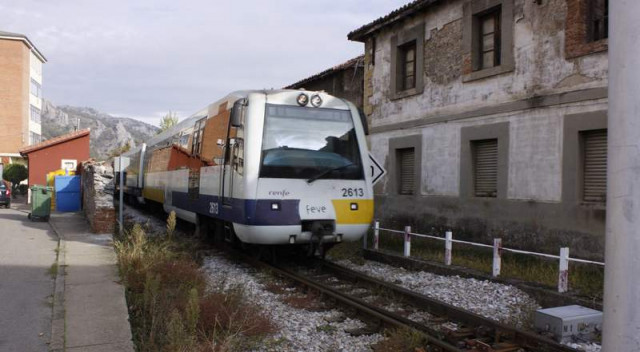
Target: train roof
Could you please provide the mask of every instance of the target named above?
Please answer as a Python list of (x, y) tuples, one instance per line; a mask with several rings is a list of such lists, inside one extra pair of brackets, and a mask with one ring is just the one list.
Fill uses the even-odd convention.
[[(194, 126), (196, 121), (202, 118), (210, 115), (209, 112), (212, 109), (217, 109), (222, 103), (227, 102), (228, 106), (233, 104), (236, 100), (247, 97), (252, 93), (261, 93), (267, 95), (278, 94), (288, 92), (295, 92), (306, 91), (303, 89), (263, 89), (261, 90), (243, 90), (235, 91), (203, 108), (179, 122), (179, 123), (165, 131), (164, 131), (144, 142), (148, 148), (158, 145), (165, 141), (170, 139), (178, 133)], [(142, 146), (138, 145), (122, 155), (124, 156), (131, 156), (139, 152)]]

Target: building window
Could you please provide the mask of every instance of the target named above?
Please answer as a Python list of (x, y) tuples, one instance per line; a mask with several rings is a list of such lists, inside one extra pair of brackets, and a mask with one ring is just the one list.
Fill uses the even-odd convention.
[(41, 87), (40, 83), (39, 83), (33, 79), (31, 79), (30, 88), (30, 93), (36, 97), (41, 97)]
[(391, 85), (390, 96), (391, 99), (397, 99), (422, 93), (424, 89), (423, 79), (424, 65), (424, 23), (420, 23), (412, 28), (402, 31), (391, 37), (390, 41), (391, 49), (391, 77), (390, 81)]
[(513, 53), (513, 46), (514, 24), (513, 18), (514, 0), (484, 0), (482, 1), (466, 1), (463, 6), (463, 40), (462, 44), (463, 82), (471, 81), (514, 71), (515, 61)]
[(31, 121), (32, 121), (39, 124), (41, 123), (41, 110), (36, 107), (32, 105), (30, 107), (30, 117)]
[(494, 67), (500, 65), (500, 48), (501, 44), (500, 39), (500, 7), (491, 10), (487, 13), (477, 16), (478, 29), (477, 30), (479, 43), (477, 44), (479, 49), (477, 53), (478, 67), (479, 70)]
[(41, 142), (41, 135), (38, 134), (33, 132), (30, 132), (30, 140), (29, 145), (33, 145)]
[(415, 88), (416, 84), (416, 45), (415, 40), (399, 47), (398, 51), (399, 51), (398, 59), (400, 60), (400, 64), (399, 64), (401, 72), (399, 76), (399, 89), (404, 91), (410, 89)]
[(472, 155), (473, 171), (474, 193), (475, 197), (497, 197), (498, 160), (498, 139), (489, 139), (487, 140), (472, 141)]
[(607, 129), (580, 131), (580, 138), (582, 149), (582, 200), (586, 202), (597, 202), (604, 203), (606, 199), (607, 148)]
[(397, 154), (396, 159), (398, 166), (398, 193), (404, 195), (410, 195), (414, 194), (415, 164), (415, 148), (404, 148), (395, 150)]
[(510, 128), (508, 122), (497, 123), (463, 127), (461, 128), (460, 173), (460, 196), (470, 198), (477, 197), (507, 199), (509, 161), (509, 132)]
[(565, 20), (565, 58), (570, 59), (608, 50), (608, 0), (566, 0), (567, 8)]
[(589, 24), (589, 41), (596, 41), (608, 38), (608, 0), (590, 0), (590, 6), (588, 6)]

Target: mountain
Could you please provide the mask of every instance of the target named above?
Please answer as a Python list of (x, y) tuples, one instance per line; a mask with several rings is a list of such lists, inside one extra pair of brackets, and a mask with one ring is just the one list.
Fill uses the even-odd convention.
[(42, 113), (42, 136), (44, 140), (74, 131), (76, 127), (80, 129), (91, 128), (90, 149), (91, 157), (102, 160), (106, 158), (110, 152), (129, 143), (134, 147), (158, 133), (159, 128), (137, 120), (124, 117), (115, 117), (88, 107), (57, 106), (44, 99)]

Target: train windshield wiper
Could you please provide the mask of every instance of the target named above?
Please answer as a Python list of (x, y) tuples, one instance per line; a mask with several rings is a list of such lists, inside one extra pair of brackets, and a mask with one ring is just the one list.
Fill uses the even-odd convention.
[(354, 165), (353, 163), (349, 163), (344, 165), (343, 165), (326, 170), (317, 175), (312, 177), (307, 180), (308, 185), (309, 184), (320, 178), (321, 178), (334, 171), (337, 171), (348, 167)]

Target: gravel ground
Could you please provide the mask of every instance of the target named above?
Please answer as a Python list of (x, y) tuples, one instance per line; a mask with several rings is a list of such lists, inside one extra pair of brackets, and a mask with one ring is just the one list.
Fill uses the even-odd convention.
[(358, 265), (346, 260), (336, 262), (355, 271), (363, 272), (376, 278), (392, 282), (408, 289), (470, 311), (491, 319), (521, 327), (529, 327), (535, 310), (540, 308), (537, 302), (525, 293), (515, 287), (483, 280), (462, 278), (458, 276), (442, 276), (422, 271), (416, 272), (372, 261), (366, 261), (364, 265)]
[[(531, 328), (532, 321), (535, 311), (540, 308), (536, 301), (518, 288), (485, 280), (469, 279), (456, 276), (443, 276), (421, 271), (417, 272), (404, 269), (373, 261), (366, 261), (363, 265), (355, 264), (347, 260), (340, 260), (336, 263), (379, 279), (391, 282), (429, 297), (434, 298), (481, 315), (485, 317), (522, 328)], [(570, 347), (589, 352), (601, 352), (601, 345), (594, 343), (566, 343)]]
[(265, 312), (279, 328), (279, 332), (271, 338), (271, 342), (266, 344), (274, 346), (262, 348), (266, 351), (371, 351), (371, 345), (381, 340), (382, 336), (378, 334), (357, 336), (351, 335), (344, 330), (364, 327), (364, 322), (347, 318), (341, 322), (335, 322), (333, 318), (343, 314), (337, 310), (330, 310), (320, 312), (294, 308), (280, 301), (283, 295), (273, 293), (265, 289), (264, 285), (255, 273), (251, 270), (233, 263), (220, 256), (211, 256), (204, 260), (203, 268), (212, 283), (226, 282), (235, 285), (239, 284), (243, 286), (249, 300), (263, 308)]

